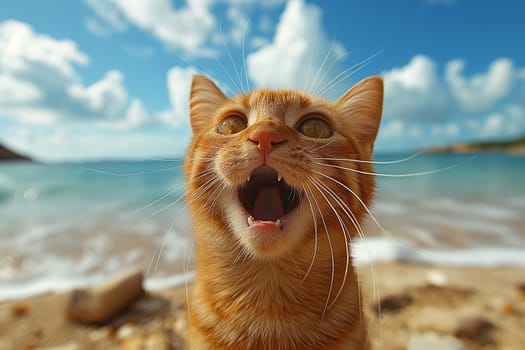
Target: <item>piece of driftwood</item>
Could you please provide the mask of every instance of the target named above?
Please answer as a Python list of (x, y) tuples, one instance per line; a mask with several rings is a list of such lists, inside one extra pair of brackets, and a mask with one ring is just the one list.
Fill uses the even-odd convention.
[(143, 273), (137, 269), (133, 269), (117, 275), (101, 285), (89, 288), (73, 290), (70, 302), (67, 309), (67, 314), (70, 319), (84, 323), (104, 323), (123, 310), (144, 294), (143, 283)]

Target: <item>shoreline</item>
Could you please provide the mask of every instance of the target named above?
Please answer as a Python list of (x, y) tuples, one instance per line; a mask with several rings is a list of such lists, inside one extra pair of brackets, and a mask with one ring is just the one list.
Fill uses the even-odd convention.
[(481, 154), (485, 153), (490, 154), (500, 154), (518, 156), (525, 156), (525, 146), (521, 145), (517, 146), (511, 146), (507, 148), (502, 148), (495, 146), (488, 146), (486, 147), (469, 144), (458, 144), (454, 145), (442, 146), (437, 146), (421, 150), (422, 153), (427, 154)]
[[(525, 335), (522, 331), (525, 327), (525, 268), (513, 267), (466, 267), (401, 263), (381, 263), (374, 265), (375, 272), (368, 266), (357, 267), (363, 296), (363, 306), (370, 326), (373, 349), (387, 348), (394, 350), (406, 349), (408, 343), (416, 337), (432, 335), (460, 342), (468, 349), (514, 349), (525, 348)], [(65, 311), (70, 297), (70, 292), (43, 294), (27, 298), (0, 302), (0, 349), (137, 349), (148, 344), (155, 349), (170, 349), (169, 344), (180, 344), (174, 349), (185, 349), (181, 345), (186, 323), (186, 289), (184, 285), (149, 292), (125, 312), (105, 326), (86, 326), (67, 320)], [(481, 320), (486, 327), (483, 334), (470, 337), (459, 335), (457, 328), (472, 318)], [(382, 306), (381, 316), (376, 312), (379, 299)], [(380, 296), (374, 294), (379, 289)]]

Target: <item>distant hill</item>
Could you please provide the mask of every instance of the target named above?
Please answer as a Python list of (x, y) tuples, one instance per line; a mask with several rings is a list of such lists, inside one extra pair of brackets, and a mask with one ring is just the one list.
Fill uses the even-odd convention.
[(501, 152), (525, 155), (525, 135), (518, 138), (509, 140), (490, 141), (467, 143), (461, 143), (452, 145), (432, 147), (432, 148), (425, 150), (425, 153), (464, 153), (487, 152)]
[(32, 160), (28, 157), (17, 153), (11, 150), (0, 144), (0, 161), (14, 160), (21, 161), (29, 161)]

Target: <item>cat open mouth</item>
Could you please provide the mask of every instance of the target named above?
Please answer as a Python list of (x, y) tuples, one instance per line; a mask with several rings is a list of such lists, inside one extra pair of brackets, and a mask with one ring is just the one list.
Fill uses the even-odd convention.
[(276, 170), (266, 166), (262, 166), (253, 170), (245, 184), (241, 185), (238, 190), (239, 199), (241, 203), (250, 216), (247, 221), (249, 225), (256, 221), (275, 222), (278, 227), (281, 218), (295, 209), (299, 204), (302, 196), (300, 191), (289, 186)]

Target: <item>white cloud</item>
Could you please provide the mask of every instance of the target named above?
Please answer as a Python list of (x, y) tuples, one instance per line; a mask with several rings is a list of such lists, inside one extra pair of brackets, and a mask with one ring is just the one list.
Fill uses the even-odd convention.
[(180, 68), (171, 69), (168, 78), (168, 82), (173, 109), (154, 113), (149, 112), (138, 98), (131, 100), (125, 87), (123, 74), (117, 70), (109, 71), (100, 79), (89, 85), (84, 85), (76, 70), (78, 65), (86, 65), (89, 61), (89, 57), (79, 50), (74, 42), (67, 40), (57, 40), (51, 37), (34, 32), (30, 26), (25, 23), (14, 21), (0, 22), (0, 45), (3, 49), (0, 53), (0, 116), (13, 118), (19, 122), (56, 125), (62, 121), (88, 123), (94, 128), (109, 130), (127, 130), (154, 123), (167, 124), (171, 126), (183, 125), (188, 116), (188, 106), (189, 88), (193, 71)]
[(250, 26), (247, 15), (238, 7), (230, 7), (227, 12), (227, 16), (232, 24), (230, 31), (230, 36), (234, 44), (240, 46), (246, 41), (246, 37)]
[(446, 69), (446, 79), (449, 84), (454, 96), (458, 101), (462, 110), (469, 113), (487, 112), (504, 97), (507, 95), (512, 88), (516, 73), (511, 60), (503, 58), (499, 58), (491, 63), (486, 73), (477, 74), (469, 79), (462, 76), (461, 74), (465, 66), (465, 61), (461, 60), (454, 60), (448, 63)]
[(28, 81), (23, 81), (7, 74), (0, 74), (0, 106), (5, 105), (3, 106), (25, 104), (37, 101), (42, 98), (42, 92), (32, 83)]
[[(455, 141), (466, 136), (470, 138), (509, 137), (525, 133), (525, 80), (522, 76), (523, 68), (515, 67), (511, 60), (504, 58), (495, 59), (485, 71), (468, 76), (463, 73), (467, 63), (462, 60), (453, 60), (445, 64), (444, 74), (440, 76), (437, 64), (431, 58), (421, 55), (415, 55), (407, 65), (383, 73), (385, 85), (384, 118), (386, 122), (381, 137), (386, 140), (397, 139), (401, 140), (421, 138), (425, 130), (429, 130), (427, 142), (433, 138), (435, 143)], [(412, 130), (415, 126), (418, 130)]]
[(104, 111), (106, 117), (112, 118), (116, 118), (120, 117), (128, 102), (128, 96), (123, 84), (124, 79), (122, 74), (118, 71), (109, 71), (102, 79), (87, 87), (85, 87), (79, 84), (72, 85), (69, 90), (72, 97), (83, 104), (87, 110), (96, 111)]
[(258, 49), (269, 44), (269, 40), (263, 37), (259, 36), (256, 36), (251, 39), (250, 46), (253, 48)]
[(111, 30), (106, 26), (105, 26), (96, 18), (91, 17), (87, 17), (85, 20), (85, 26), (88, 31), (89, 32), (96, 36), (102, 37), (106, 37), (110, 35), (111, 34)]
[(461, 130), (459, 125), (457, 123), (451, 122), (446, 122), (448, 123), (441, 124), (437, 124), (433, 125), (432, 130), (435, 136), (442, 137), (456, 137), (459, 135)]
[(404, 122), (399, 120), (393, 120), (383, 124), (380, 129), (380, 138), (385, 139), (385, 140), (399, 138), (405, 134), (406, 127)]
[(478, 135), (485, 138), (490, 137), (497, 137), (499, 138), (504, 137), (521, 136), (525, 130), (525, 108), (516, 104), (513, 104), (498, 112), (491, 113), (481, 120), (471, 120), (467, 123), (467, 127)]
[(85, 65), (89, 62), (88, 57), (78, 49), (75, 43), (70, 40), (57, 40), (48, 36), (34, 33), (31, 27), (25, 23), (14, 20), (8, 20), (0, 24), (0, 59), (0, 63), (3, 73), (10, 72), (23, 75), (35, 65), (45, 66), (55, 71), (62, 76), (69, 77), (74, 76), (74, 64)]
[(495, 135), (500, 134), (504, 125), (504, 118), (501, 114), (497, 113), (496, 113), (489, 115), (484, 124), (482, 132), (486, 135)]
[(244, 5), (257, 5), (265, 7), (273, 7), (284, 3), (287, 0), (267, 0), (263, 1), (257, 0), (223, 0), (221, 1), (226, 2), (231, 5), (237, 5), (235, 6)]
[[(87, 5), (93, 9), (97, 18), (88, 17), (85, 21), (85, 25), (88, 31), (98, 36), (108, 36), (112, 31), (123, 31), (131, 24), (150, 34), (170, 49), (183, 49), (188, 55), (210, 57), (216, 54), (218, 47), (223, 45), (223, 39), (219, 37), (217, 24), (218, 18), (212, 11), (213, 6), (221, 3), (225, 5), (227, 22), (226, 30), (229, 38), (237, 45), (241, 44), (250, 25), (247, 13), (257, 7), (264, 11), (283, 4), (286, 0), (270, 0), (266, 1), (248, 0), (185, 0), (182, 5), (175, 6), (171, 0), (85, 0)], [(266, 18), (262, 23), (265, 32), (269, 32), (274, 26)]]
[(446, 64), (444, 77), (439, 76), (437, 64), (428, 57), (416, 54), (406, 66), (398, 68), (383, 73), (385, 84), (385, 117), (396, 119), (424, 121), (435, 121), (464, 116), (477, 116), (490, 113), (501, 103), (513, 98), (518, 87), (515, 83), (521, 79), (519, 74), (520, 70), (515, 68), (512, 62), (508, 59), (502, 58), (494, 60), (489, 66), (486, 72), (476, 74), (470, 77), (465, 77), (462, 73), (466, 65), (465, 61), (459, 60), (452, 60)]
[(125, 120), (129, 123), (130, 127), (133, 127), (145, 124), (152, 119), (149, 113), (145, 108), (140, 100), (136, 99), (133, 99), (128, 108), (126, 114), (126, 118)]
[(289, 0), (278, 24), (273, 41), (250, 54), (247, 59), (248, 73), (251, 79), (259, 87), (287, 87), (310, 90), (318, 93), (325, 89), (333, 77), (340, 72), (336, 63), (345, 55), (345, 49), (341, 44), (335, 41), (331, 41), (323, 30), (321, 20), (322, 12), (319, 7), (309, 4), (305, 4), (303, 0)]
[(58, 40), (46, 35), (35, 33), (28, 24), (16, 21), (8, 21), (0, 23), (0, 94), (0, 115), (32, 123), (55, 123), (59, 121), (73, 121), (114, 120), (125, 119), (125, 112), (130, 100), (124, 85), (124, 76), (118, 71), (109, 71), (99, 80), (88, 86), (84, 85), (76, 70), (78, 65), (86, 65), (90, 60), (71, 40)]
[(430, 121), (438, 119), (447, 113), (450, 108), (450, 100), (448, 99), (446, 88), (439, 79), (437, 72), (437, 65), (429, 58), (422, 55), (418, 55), (413, 57), (409, 63), (405, 66), (400, 68), (395, 68), (383, 74), (385, 87), (384, 108), (384, 114), (387, 118), (410, 120), (425, 120)]
[[(216, 21), (210, 10), (212, 0), (187, 0), (186, 5), (180, 8), (175, 8), (170, 0), (129, 1), (125, 0), (90, 0), (86, 3), (94, 9), (98, 16), (106, 21), (113, 28), (118, 30), (124, 27), (120, 16), (141, 29), (151, 34), (170, 48), (183, 48), (187, 53), (194, 54), (207, 55), (212, 52), (204, 47), (216, 25)], [(106, 9), (110, 16), (100, 9)]]
[(193, 76), (197, 72), (192, 68), (173, 67), (168, 71), (167, 78), (167, 83), (168, 91), (172, 108), (172, 112), (166, 112), (160, 115), (160, 119), (164, 122), (172, 126), (181, 127), (189, 127), (189, 100), (191, 84)]
[[(111, 2), (106, 0), (86, 0), (86, 2), (94, 11), (101, 20), (108, 26), (112, 29), (118, 31), (123, 31), (127, 29), (127, 24), (125, 20), (119, 10), (113, 6)], [(109, 28), (105, 28), (99, 23), (101, 22), (96, 22), (99, 28), (95, 30), (105, 29), (106, 32), (109, 32)], [(88, 27), (89, 30), (89, 24)]]

